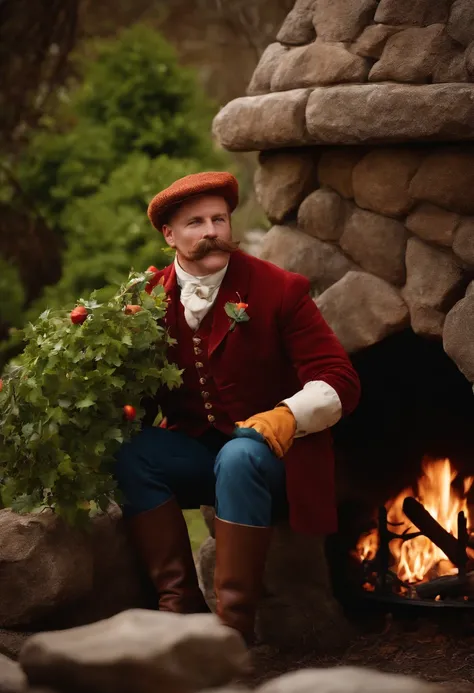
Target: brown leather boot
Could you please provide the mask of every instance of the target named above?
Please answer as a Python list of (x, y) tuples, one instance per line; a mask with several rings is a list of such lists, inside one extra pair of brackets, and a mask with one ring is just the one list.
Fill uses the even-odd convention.
[(172, 498), (158, 507), (140, 514), (128, 520), (133, 541), (157, 591), (159, 599), (159, 610), (178, 613), (201, 613), (210, 611), (200, 590), (186, 524), (182, 511), (175, 499)]
[(272, 533), (272, 527), (255, 527), (227, 522), (216, 518), (215, 523), (216, 553), (215, 586), (217, 614), (224, 624), (239, 631), (249, 645), (253, 640), (256, 609), (262, 593), (264, 572), (267, 553)]

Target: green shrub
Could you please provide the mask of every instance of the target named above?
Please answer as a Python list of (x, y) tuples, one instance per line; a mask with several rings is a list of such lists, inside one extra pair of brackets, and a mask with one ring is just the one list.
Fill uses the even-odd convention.
[[(26, 346), (22, 354), (7, 366), (0, 390), (0, 472), (2, 504), (25, 513), (49, 506), (71, 523), (80, 523), (98, 508), (105, 509), (116, 493), (112, 470), (114, 455), (120, 444), (140, 428), (140, 420), (143, 416), (142, 397), (156, 394), (159, 387), (175, 388), (181, 381), (181, 372), (167, 361), (166, 352), (171, 340), (161, 323), (167, 304), (164, 288), (159, 284), (150, 295), (144, 290), (151, 273), (131, 273), (128, 282), (107, 302), (99, 303), (94, 295), (78, 303), (89, 312), (83, 324), (73, 324), (67, 311), (47, 311), (25, 329)], [(137, 415), (133, 421), (124, 416), (124, 405), (134, 406)], [(126, 304), (141, 305), (141, 310), (135, 314), (126, 314)]]

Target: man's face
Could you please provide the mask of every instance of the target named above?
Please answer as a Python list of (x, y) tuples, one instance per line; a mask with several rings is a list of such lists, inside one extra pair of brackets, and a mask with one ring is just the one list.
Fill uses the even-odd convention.
[(184, 270), (197, 276), (209, 274), (219, 271), (227, 264), (230, 253), (235, 250), (238, 244), (232, 242), (232, 232), (230, 214), (227, 203), (222, 197), (211, 195), (203, 195), (183, 202), (176, 210), (167, 224), (163, 226), (163, 233), (167, 244), (176, 249), (179, 263)]

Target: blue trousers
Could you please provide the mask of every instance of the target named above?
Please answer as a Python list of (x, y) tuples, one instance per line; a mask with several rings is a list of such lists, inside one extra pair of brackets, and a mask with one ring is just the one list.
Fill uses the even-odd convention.
[(215, 506), (217, 515), (220, 519), (235, 523), (263, 527), (269, 526), (287, 515), (284, 463), (273, 454), (266, 443), (246, 437), (230, 438), (213, 429), (199, 438), (192, 438), (183, 433), (152, 427), (148, 427), (122, 445), (116, 457), (115, 473), (119, 488), (124, 496), (123, 513), (128, 517), (155, 508), (175, 496), (182, 509), (192, 509), (204, 505)]

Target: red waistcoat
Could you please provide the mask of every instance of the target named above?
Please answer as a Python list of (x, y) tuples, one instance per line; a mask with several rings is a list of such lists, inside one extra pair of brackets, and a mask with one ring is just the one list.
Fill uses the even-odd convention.
[(208, 354), (209, 348), (209, 337), (212, 329), (213, 309), (208, 312), (195, 333), (187, 324), (178, 288), (173, 293), (169, 310), (175, 312), (177, 335), (177, 344), (170, 348), (168, 355), (169, 360), (177, 364), (183, 371), (181, 387), (166, 394), (161, 406), (166, 412), (166, 428), (179, 429), (191, 436), (196, 437), (202, 434), (212, 426), (230, 436), (235, 426), (222, 404), (213, 376)]
[[(237, 251), (231, 254), (228, 268), (212, 309), (195, 335), (187, 325), (180, 302), (174, 263), (160, 272), (170, 303), (165, 320), (168, 331), (179, 343), (169, 351), (169, 359), (185, 369), (183, 387), (161, 395), (159, 401), (168, 426), (197, 436), (208, 424), (230, 434), (236, 422), (245, 420), (255, 413), (271, 410), (284, 399), (296, 393), (309, 381), (321, 380), (333, 387), (340, 399), (344, 416), (357, 406), (360, 393), (359, 379), (346, 353), (309, 294), (310, 284), (304, 277), (281, 269), (272, 264)], [(284, 458), (291, 525), (295, 531), (312, 534), (333, 532), (336, 528), (336, 512), (334, 462), (331, 431), (326, 430), (296, 439)], [(229, 331), (229, 319), (225, 311), (226, 302), (247, 302), (248, 322), (237, 324), (234, 330)]]

